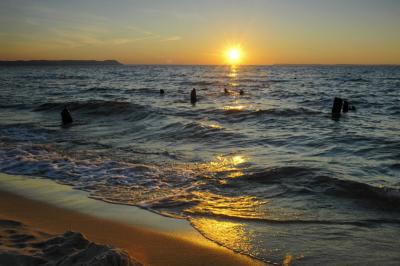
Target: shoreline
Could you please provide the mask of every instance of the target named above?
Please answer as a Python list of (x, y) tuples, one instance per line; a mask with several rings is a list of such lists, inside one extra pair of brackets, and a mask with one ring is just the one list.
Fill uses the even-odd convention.
[(0, 173), (0, 215), (5, 218), (18, 221), (28, 226), (53, 234), (62, 234), (67, 231), (76, 231), (81, 233), (88, 239), (99, 244), (108, 245), (126, 250), (131, 257), (146, 265), (265, 265), (264, 263), (244, 255), (236, 253), (207, 239), (189, 225), (189, 221), (165, 217), (133, 206), (112, 204), (88, 198), (87, 193), (75, 190), (68, 186), (58, 184), (50, 180), (31, 178)]

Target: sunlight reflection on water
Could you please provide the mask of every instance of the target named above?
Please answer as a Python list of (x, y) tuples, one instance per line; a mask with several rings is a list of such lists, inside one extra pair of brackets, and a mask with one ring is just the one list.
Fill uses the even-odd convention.
[(216, 216), (237, 218), (250, 219), (256, 219), (259, 217), (259, 213), (262, 207), (264, 208), (268, 201), (264, 200), (260, 200), (255, 197), (251, 196), (243, 196), (231, 197), (209, 192), (196, 191), (192, 194), (198, 199), (198, 203), (190, 208), (185, 210), (184, 212), (189, 214), (204, 215), (211, 215)]
[(196, 171), (201, 173), (205, 177), (211, 177), (215, 178), (215, 174), (224, 174), (220, 180), (222, 183), (224, 178), (225, 177), (232, 178), (236, 178), (244, 175), (243, 171), (246, 167), (245, 168), (245, 163), (249, 160), (245, 156), (241, 155), (220, 155), (215, 158), (215, 160), (205, 163), (195, 164), (194, 167)]
[(241, 110), (245, 109), (246, 106), (244, 105), (230, 105), (228, 106), (224, 106), (224, 110), (235, 111), (241, 111)]
[(201, 232), (205, 232), (209, 233), (212, 232), (213, 240), (219, 243), (223, 243), (228, 247), (236, 251), (244, 252), (251, 255), (252, 249), (252, 245), (250, 241), (252, 237), (250, 232), (246, 230), (245, 226), (240, 223), (216, 220), (212, 219), (204, 218), (196, 218), (190, 220), (193, 225)]

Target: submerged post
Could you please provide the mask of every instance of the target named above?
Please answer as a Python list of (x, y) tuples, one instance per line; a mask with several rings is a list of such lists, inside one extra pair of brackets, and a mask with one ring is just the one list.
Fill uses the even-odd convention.
[(341, 98), (335, 97), (334, 100), (332, 110), (332, 116), (335, 117), (340, 117), (341, 112), (343, 103), (343, 100)]
[(164, 89), (160, 89), (160, 95), (163, 95), (165, 93)]
[(64, 107), (64, 108), (61, 113), (62, 123), (64, 125), (66, 125), (72, 123), (73, 121), (72, 117), (68, 109), (66, 108), (68, 107)]
[(191, 92), (191, 103), (194, 104), (198, 101), (197, 100), (196, 90), (194, 87)]

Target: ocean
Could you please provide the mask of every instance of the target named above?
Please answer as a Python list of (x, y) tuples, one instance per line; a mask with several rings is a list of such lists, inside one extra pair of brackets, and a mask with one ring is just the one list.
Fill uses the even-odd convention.
[[(279, 266), (285, 259), (295, 265), (398, 265), (400, 252), (400, 66), (183, 66), (123, 65), (119, 66), (72, 66), (0, 67), (0, 172), (48, 178), (90, 193), (90, 197), (118, 204), (135, 205), (163, 215), (186, 219), (207, 238), (230, 249)], [(334, 97), (342, 97), (357, 109), (332, 120), (331, 110)], [(70, 125), (62, 127), (60, 113), (66, 105), (75, 121)], [(196, 87), (198, 101), (195, 105), (190, 103), (190, 91)]]

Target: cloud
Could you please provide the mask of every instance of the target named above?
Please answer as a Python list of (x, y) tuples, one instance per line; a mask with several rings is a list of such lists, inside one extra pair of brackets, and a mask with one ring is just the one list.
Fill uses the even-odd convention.
[(19, 7), (26, 15), (19, 24), (14, 22), (14, 16), (2, 17), (3, 21), (15, 26), (8, 30), (1, 30), (0, 33), (1, 40), (6, 39), (2, 36), (7, 36), (8, 42), (21, 46), (26, 46), (30, 43), (44, 47), (48, 47), (58, 49), (77, 49), (83, 47), (98, 47), (111, 46), (116, 47), (141, 42), (165, 42), (178, 41), (183, 38), (170, 32), (161, 34), (134, 24), (126, 23), (126, 21), (115, 20), (89, 13), (84, 11), (71, 13), (64, 10), (38, 5), (27, 5)]
[(147, 35), (157, 35), (150, 31), (137, 26), (128, 25), (130, 26), (126, 26), (126, 29), (140, 33)]
[(164, 42), (177, 41), (181, 40), (183, 38), (180, 36), (169, 36), (171, 37), (167, 37), (160, 40), (160, 42)]

